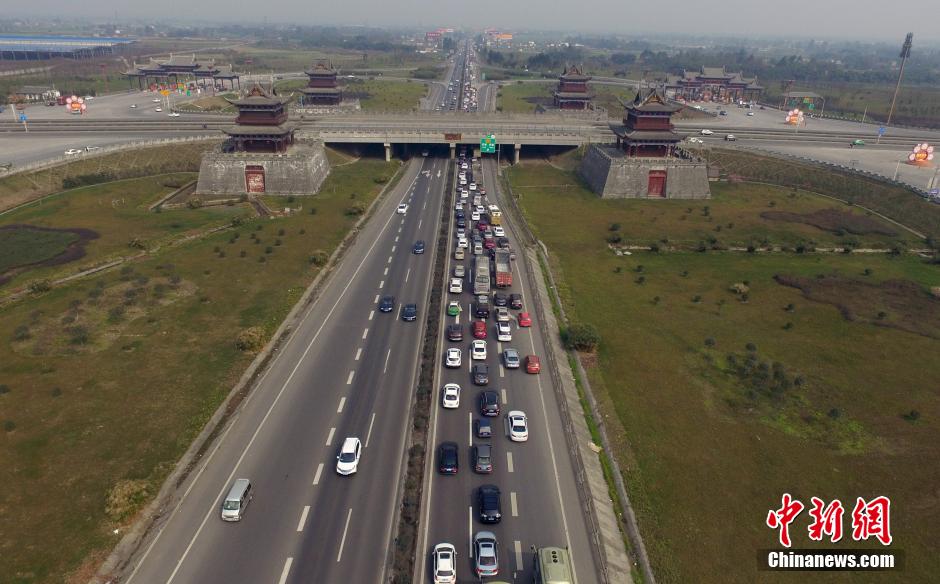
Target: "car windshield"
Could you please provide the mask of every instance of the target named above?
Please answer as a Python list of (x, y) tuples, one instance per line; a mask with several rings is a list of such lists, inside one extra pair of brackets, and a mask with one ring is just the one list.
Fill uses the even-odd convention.
[(342, 462), (347, 463), (355, 461), (355, 454), (351, 452), (345, 452), (340, 455), (339, 461)]
[(448, 577), (453, 575), (453, 571), (451, 570), (444, 570), (442, 569), (437, 571), (439, 576)]
[(223, 506), (223, 510), (238, 510), (240, 506), (240, 501), (236, 500), (225, 500)]

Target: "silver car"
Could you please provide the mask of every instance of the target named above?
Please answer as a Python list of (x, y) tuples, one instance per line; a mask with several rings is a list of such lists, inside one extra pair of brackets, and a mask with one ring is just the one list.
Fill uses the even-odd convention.
[(457, 264), (454, 268), (453, 273), (454, 277), (461, 278), (465, 277), (466, 273), (465, 270), (465, 266), (462, 264)]
[(492, 577), (498, 575), (498, 545), (494, 533), (487, 531), (480, 531), (475, 534), (473, 542), (475, 563), (475, 569), (477, 577)]
[(504, 366), (508, 369), (518, 369), (520, 366), (520, 358), (518, 353), (516, 349), (510, 348), (506, 348), (503, 353)]

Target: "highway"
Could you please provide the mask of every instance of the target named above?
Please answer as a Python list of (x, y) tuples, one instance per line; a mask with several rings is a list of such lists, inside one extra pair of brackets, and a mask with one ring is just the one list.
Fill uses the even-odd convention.
[[(430, 286), (431, 255), (412, 255), (413, 242), (423, 238), (432, 250), (438, 227), (446, 162), (426, 158), (412, 165), (398, 187), (384, 200), (290, 340), (279, 352), (234, 420), (184, 488), (186, 495), (160, 525), (158, 535), (148, 541), (129, 581), (141, 584), (163, 582), (381, 582), (390, 543), (411, 396), (414, 391), (422, 329)], [(236, 524), (220, 521), (220, 501), (235, 478), (250, 478), (256, 493), (243, 521)], [(346, 436), (360, 437), (364, 446), (358, 473), (347, 478), (334, 473), (336, 451)], [(417, 302), (419, 321), (406, 323), (398, 317), (402, 303)], [(391, 314), (377, 311), (379, 295), (395, 295), (397, 308)], [(394, 213), (401, 200), (411, 205), (406, 216)]]

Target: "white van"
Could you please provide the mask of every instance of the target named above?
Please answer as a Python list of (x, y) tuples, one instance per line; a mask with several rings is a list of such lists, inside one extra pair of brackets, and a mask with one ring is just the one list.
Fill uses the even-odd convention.
[(221, 512), (221, 518), (225, 521), (239, 521), (244, 517), (245, 510), (253, 495), (251, 488), (251, 482), (247, 479), (237, 479), (233, 484), (228, 494), (223, 501)]
[(476, 242), (478, 243), (474, 243), (473, 250), (473, 254), (476, 255), (482, 255), (483, 253), (483, 247), (482, 243)]

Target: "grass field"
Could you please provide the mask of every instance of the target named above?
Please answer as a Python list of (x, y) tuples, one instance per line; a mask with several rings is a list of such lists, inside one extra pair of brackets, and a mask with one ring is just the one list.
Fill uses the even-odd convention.
[[(823, 248), (845, 246), (886, 249), (900, 242), (904, 247), (924, 245), (915, 236), (876, 217), (870, 217), (862, 210), (802, 191), (768, 185), (744, 183), (715, 183), (711, 184), (713, 199), (706, 201), (663, 200), (652, 203), (639, 200), (602, 200), (585, 187), (574, 171), (564, 171), (545, 164), (534, 163), (512, 168), (515, 193), (525, 201), (531, 197), (550, 196), (553, 208), (559, 210), (560, 223), (544, 226), (561, 232), (556, 237), (564, 238), (564, 218), (578, 214), (587, 205), (604, 210), (589, 227), (599, 245), (611, 234), (609, 227), (616, 222), (622, 225), (621, 235), (623, 245), (650, 245), (695, 250), (703, 243), (709, 247), (796, 247), (801, 244)], [(829, 211), (835, 215), (829, 229), (822, 229), (806, 222), (817, 216), (811, 214)], [(767, 218), (786, 211), (800, 216), (787, 221)], [(859, 220), (868, 227), (857, 228)]]
[[(548, 185), (535, 186), (540, 176), (555, 173), (544, 165), (526, 164), (512, 169), (509, 178), (528, 220), (552, 256), (561, 295), (570, 318), (597, 326), (602, 340), (597, 355), (586, 359), (590, 379), (604, 412), (617, 422), (612, 439), (659, 583), (792, 582), (794, 578), (756, 570), (756, 549), (777, 547), (776, 533), (763, 524), (769, 510), (778, 507), (785, 491), (809, 504), (809, 497), (838, 498), (847, 506), (846, 530), (855, 497), (890, 496), (895, 549), (904, 549), (907, 558), (904, 572), (875, 574), (824, 572), (811, 574), (814, 582), (932, 582), (940, 566), (935, 543), (940, 534), (936, 486), (940, 481), (936, 460), (940, 443), (938, 339), (910, 329), (911, 322), (935, 322), (940, 300), (927, 296), (926, 287), (940, 285), (940, 269), (920, 257), (852, 254), (645, 252), (619, 258), (606, 247), (609, 224), (620, 221), (624, 237), (657, 235), (653, 222), (671, 202), (605, 201)], [(715, 198), (707, 202), (716, 221), (734, 217), (735, 229), (788, 241), (808, 236), (813, 227), (802, 224), (762, 224), (757, 202), (774, 196), (777, 210), (801, 213), (831, 204), (804, 194), (793, 199), (744, 184), (715, 188)], [(669, 239), (695, 241), (706, 227), (699, 201), (689, 219), (670, 225)], [(816, 545), (808, 540), (806, 512), (790, 527), (795, 547), (881, 547), (877, 542)], [(774, 280), (781, 275), (807, 286), (809, 293)], [(850, 298), (854, 312), (844, 313), (839, 305)], [(818, 229), (814, 237), (830, 237)]]
[[(383, 80), (368, 79), (345, 79), (344, 96), (351, 98), (358, 98), (363, 111), (381, 112), (386, 111), (393, 112), (410, 111), (418, 108), (418, 101), (427, 95), (428, 89), (424, 83), (417, 81)], [(306, 81), (300, 80), (283, 81), (277, 85), (278, 91), (284, 93), (297, 90), (306, 85)]]
[[(556, 85), (552, 83), (518, 83), (507, 81), (500, 90), (497, 104), (504, 112), (532, 113), (538, 104), (552, 105), (552, 93), (555, 89)], [(605, 108), (611, 117), (618, 118), (622, 116), (622, 107), (617, 98), (625, 101), (632, 100), (636, 92), (629, 88), (606, 85), (592, 84), (590, 89), (595, 95), (594, 103), (598, 106)]]
[(28, 265), (51, 259), (61, 254), (73, 243), (79, 239), (78, 235), (70, 232), (27, 229), (4, 229), (0, 228), (0, 275), (10, 268)]
[[(159, 486), (254, 356), (234, 347), (239, 332), (259, 326), (262, 340), (270, 336), (319, 270), (310, 257), (332, 251), (357, 218), (346, 211), (354, 202), (368, 206), (399, 165), (366, 159), (333, 169), (319, 196), (304, 198), (304, 213), (276, 220), (248, 221), (232, 229), (170, 248), (127, 266), (0, 307), (0, 424), (0, 466), (8, 470), (0, 503), (3, 519), (0, 538), (2, 580), (10, 583), (85, 582), (121, 535), (111, 531), (126, 527)], [(88, 216), (79, 205), (66, 205), (56, 213), (56, 221), (69, 224), (83, 220), (105, 239), (122, 240), (108, 231), (122, 229), (135, 209), (101, 206), (98, 219)], [(201, 212), (181, 211), (175, 220), (187, 225), (200, 222)], [(87, 198), (111, 200), (112, 194), (90, 191)], [(156, 221), (174, 221), (166, 211)], [(141, 219), (142, 230), (154, 227)]]
[[(886, 121), (895, 87), (892, 83), (882, 85), (821, 82), (793, 90), (813, 91), (826, 98), (825, 114), (840, 115), (861, 120), (864, 115), (868, 121)], [(940, 126), (940, 88), (902, 85), (891, 122), (895, 124), (931, 127)], [(781, 103), (781, 91), (773, 83), (765, 100), (769, 103)]]
[(180, 210), (155, 213), (148, 210), (150, 204), (175, 190), (175, 185), (192, 180), (196, 176), (189, 173), (176, 174), (119, 181), (96, 186), (76, 189), (0, 216), (0, 225), (23, 224), (52, 228), (78, 228), (91, 229), (100, 235), (85, 247), (86, 256), (76, 263), (44, 267), (24, 273), (0, 289), (19, 286), (30, 279), (51, 278), (76, 272), (80, 270), (118, 257), (134, 255), (144, 249), (152, 249), (193, 233), (230, 222), (233, 217), (246, 215), (245, 209), (238, 207), (210, 207), (193, 210)]

